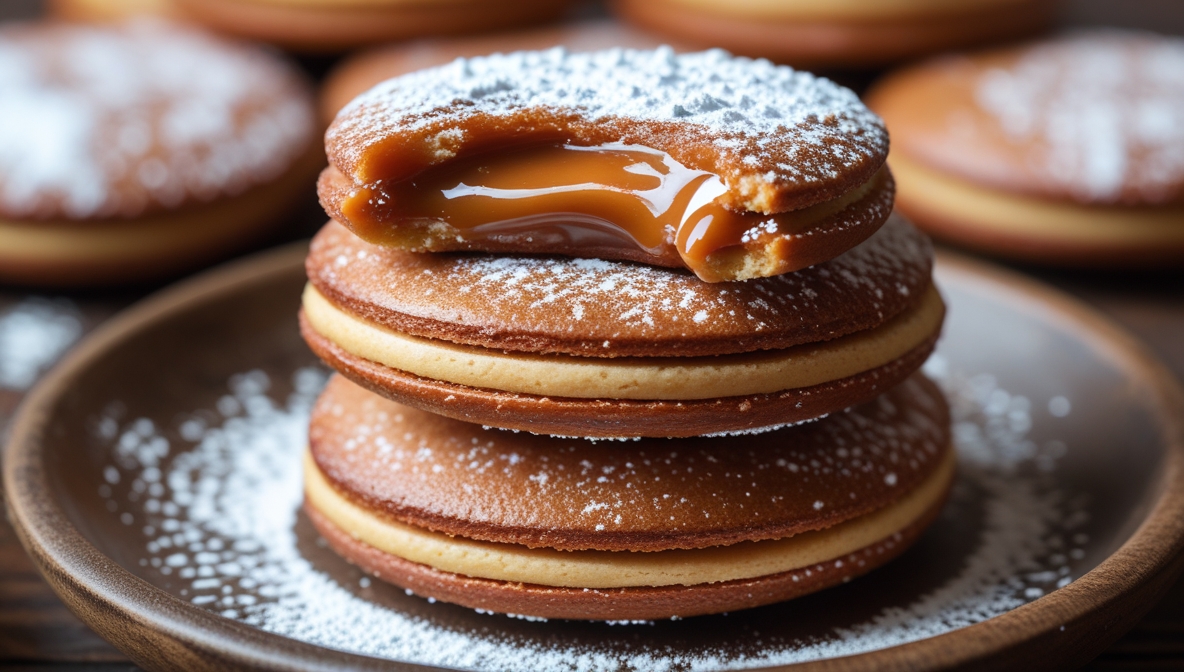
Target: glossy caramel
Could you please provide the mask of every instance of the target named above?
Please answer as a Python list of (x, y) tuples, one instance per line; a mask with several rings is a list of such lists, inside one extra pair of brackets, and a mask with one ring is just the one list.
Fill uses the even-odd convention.
[(443, 226), (447, 234), (468, 242), (513, 237), (530, 243), (606, 249), (639, 248), (662, 265), (684, 265), (702, 278), (712, 274), (707, 267), (712, 256), (724, 250), (759, 246), (772, 236), (798, 233), (868, 192), (867, 184), (836, 200), (797, 211), (772, 215), (730, 212), (718, 200), (728, 189), (717, 175), (681, 165), (664, 152), (637, 145), (607, 144), (595, 147), (549, 144), (496, 151), (458, 159), (394, 184), (379, 182), (354, 190), (341, 208), (353, 231), (368, 242), (398, 246), (399, 228)]

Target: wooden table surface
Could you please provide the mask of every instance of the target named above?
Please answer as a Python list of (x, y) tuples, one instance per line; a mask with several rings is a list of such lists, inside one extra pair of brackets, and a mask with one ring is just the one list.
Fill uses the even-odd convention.
[[(69, 613), (32, 566), (5, 519), (0, 522), (0, 667), (16, 670), (97, 670), (110, 672), (139, 669)], [(1152, 274), (1057, 272), (1031, 268), (1019, 268), (1091, 304), (1139, 337), (1184, 380), (1184, 269)], [(1180, 581), (1165, 594), (1157, 606), (1135, 627), (1088, 666), (1087, 670), (1184, 670), (1184, 581)], [(1178, 0), (1145, 0), (1134, 3), (1108, 3), (1104, 0), (1070, 2), (1067, 14), (1070, 23), (1146, 26), (1169, 32), (1184, 33), (1184, 5)], [(149, 287), (112, 293), (71, 294), (64, 297), (71, 315), (85, 332), (153, 289)], [(25, 390), (5, 387), (0, 377), (0, 437)], [(0, 19), (37, 14), (37, 0), (3, 0), (0, 4)], [(0, 287), (0, 316), (31, 298), (53, 296)], [(305, 235), (322, 215), (308, 207), (287, 238)], [(311, 63), (313, 71), (323, 70), (324, 63)]]

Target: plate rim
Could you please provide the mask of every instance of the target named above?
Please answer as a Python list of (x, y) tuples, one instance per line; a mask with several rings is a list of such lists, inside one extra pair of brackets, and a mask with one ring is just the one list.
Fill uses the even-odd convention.
[[(39, 571), (71, 611), (138, 664), (150, 670), (182, 665), (192, 670), (239, 668), (437, 670), (441, 668), (365, 656), (298, 641), (220, 616), (149, 584), (100, 552), (76, 529), (51, 493), (39, 446), (53, 407), (78, 375), (116, 344), (142, 329), (204, 303), (302, 267), (308, 244), (307, 240), (266, 251), (213, 269), (156, 292), (111, 318), (80, 342), (26, 394), (13, 419), (3, 454), (3, 491), (10, 523)], [(939, 249), (935, 273), (979, 278), (986, 290), (1022, 296), (1026, 304), (1050, 307), (1044, 314), (1085, 326), (1082, 339), (1148, 384), (1165, 450), (1156, 500), (1130, 537), (1100, 564), (1065, 587), (988, 620), (922, 640), (848, 656), (766, 668), (770, 670), (806, 670), (943, 669), (956, 666), (987, 667), (1006, 661), (1051, 667), (1090, 660), (1136, 622), (1155, 602), (1145, 599), (1163, 591), (1184, 571), (1184, 390), (1165, 364), (1136, 338), (1094, 308), (1031, 277), (985, 262)]]

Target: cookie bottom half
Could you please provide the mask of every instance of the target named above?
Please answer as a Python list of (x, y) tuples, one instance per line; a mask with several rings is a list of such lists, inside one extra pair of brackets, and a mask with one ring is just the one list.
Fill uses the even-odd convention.
[(443, 416), (484, 425), (541, 434), (597, 438), (680, 437), (765, 431), (787, 425), (809, 421), (866, 401), (904, 381), (926, 361), (939, 339), (936, 333), (895, 360), (863, 372), (824, 383), (772, 393), (679, 401), (611, 399), (585, 399), (516, 393), (462, 385), (419, 376), (354, 355), (314, 330), (301, 314), (301, 334), (316, 355), (352, 381), (384, 397)]
[[(876, 66), (943, 50), (999, 41), (1036, 33), (1051, 23), (1055, 15), (1056, 3), (1015, 1), (984, 3), (959, 11), (945, 10), (899, 16), (874, 16), (862, 19), (843, 16), (760, 17), (740, 12), (720, 1), (710, 11), (701, 6), (709, 3), (680, 0), (616, 0), (613, 5), (621, 15), (644, 27), (694, 43), (724, 48), (739, 54), (767, 58), (797, 66), (857, 68)], [(791, 12), (793, 3), (782, 3), (783, 12)]]
[(524, 0), (512, 3), (489, 3), (470, 0), (437, 0), (433, 2), (408, 2), (396, 0), (375, 0), (347, 3), (330, 0), (317, 1), (253, 0), (175, 0), (189, 16), (217, 30), (306, 52), (337, 52), (368, 44), (430, 36), (484, 32), (547, 21), (558, 17), (567, 6), (565, 0)]
[[(614, 577), (611, 564), (621, 562), (620, 575), (629, 575), (632, 563), (663, 562), (655, 557), (671, 552), (690, 559), (691, 572), (700, 564), (694, 555), (733, 559), (738, 566), (775, 545), (790, 567), (754, 576), (684, 584), (603, 586), (588, 588), (479, 577), (410, 560), (367, 543), (376, 532), (340, 513), (340, 502), (320, 489), (317, 472), (309, 471), (305, 510), (314, 525), (338, 554), (374, 576), (420, 595), (476, 609), (536, 617), (590, 620), (648, 620), (726, 612), (784, 601), (851, 580), (891, 560), (909, 547), (938, 516), (953, 481), (955, 461), (951, 450), (944, 465), (920, 487), (886, 508), (821, 531), (768, 542), (707, 549), (636, 554), (626, 552), (606, 561), (607, 577)], [(495, 559), (512, 567), (518, 554), (545, 563), (547, 556), (565, 552), (528, 549), (507, 544), (488, 544), (495, 555), (503, 549), (508, 557)], [(462, 549), (439, 552), (445, 564), (481, 554), (479, 549)], [(425, 531), (412, 532), (445, 544), (453, 537)], [(744, 573), (744, 568), (716, 567), (710, 571)], [(537, 577), (555, 573), (543, 563)], [(473, 544), (467, 540), (457, 539), (460, 546)], [(374, 516), (380, 529), (383, 519)]]
[(1114, 267), (1167, 266), (1184, 260), (1184, 205), (1176, 204), (1159, 207), (1092, 206), (1047, 200), (1002, 192), (942, 173), (901, 155), (894, 154), (891, 161), (898, 182), (897, 207), (921, 228), (938, 238), (1001, 256), (1048, 265)]
[(323, 157), (314, 147), (299, 162), (274, 181), (250, 189), (240, 195), (137, 218), (97, 221), (7, 221), (0, 217), (0, 282), (43, 286), (66, 287), (120, 284), (155, 279), (186, 271), (261, 241), (280, 224), (293, 205), (293, 195), (310, 185)]

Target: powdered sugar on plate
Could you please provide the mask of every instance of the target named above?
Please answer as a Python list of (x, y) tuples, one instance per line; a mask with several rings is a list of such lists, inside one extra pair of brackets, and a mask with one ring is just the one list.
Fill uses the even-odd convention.
[(1016, 141), (1032, 147), (1032, 159), (1041, 169), (1041, 175), (1082, 200), (1093, 202), (1161, 203), (1184, 194), (1184, 40), (1149, 34), (1112, 31), (1069, 35), (1027, 48), (1015, 62), (988, 70), (977, 81), (976, 99), (979, 106), (993, 115), (1005, 132)]
[(66, 300), (31, 297), (0, 311), (0, 389), (25, 390), (35, 382), (39, 374), (55, 361), (81, 336), (83, 329), (80, 313), (74, 304)]
[[(964, 375), (937, 357), (927, 367), (946, 386), (954, 411), (960, 477), (943, 517), (907, 556), (852, 584), (781, 605), (727, 615), (657, 623), (605, 625), (511, 619), (422, 600), (362, 575), (323, 547), (299, 511), (302, 495), (300, 456), (305, 444), (309, 409), (326, 376), (319, 368), (294, 371), (290, 395), (281, 402), (268, 393), (274, 382), (259, 370), (232, 377), (228, 392), (212, 408), (194, 410), (166, 428), (147, 418), (124, 418), (117, 403), (94, 421), (94, 433), (109, 446), (111, 460), (100, 488), (111, 515), (142, 531), (144, 546), (138, 574), (201, 607), (278, 634), (340, 650), (424, 664), (473, 669), (604, 670), (637, 669), (688, 670), (758, 667), (858, 653), (937, 635), (999, 615), (1066, 584), (1090, 568), (1083, 561), (1091, 517), (1088, 499), (1066, 489), (1055, 476), (1065, 444), (1031, 440), (1033, 401), (1000, 388), (990, 375)], [(958, 558), (948, 566), (926, 565), (932, 557)], [(924, 585), (905, 594), (892, 593), (893, 585)]]

